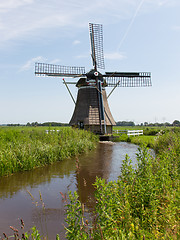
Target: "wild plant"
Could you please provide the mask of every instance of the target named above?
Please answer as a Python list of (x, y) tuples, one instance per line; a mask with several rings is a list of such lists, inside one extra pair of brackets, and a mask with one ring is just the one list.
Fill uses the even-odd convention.
[(67, 212), (67, 238), (70, 239), (153, 239), (176, 239), (180, 236), (179, 229), (179, 143), (179, 132), (170, 132), (164, 135), (156, 142), (158, 153), (155, 158), (150, 155), (146, 147), (140, 147), (137, 156), (137, 166), (134, 168), (128, 156), (124, 159), (121, 169), (120, 175), (117, 181), (107, 183), (104, 179), (97, 178), (95, 183), (96, 191), (96, 206), (93, 214), (94, 220), (88, 222), (88, 225), (85, 225), (86, 219), (82, 213), (82, 206), (78, 198), (78, 193), (70, 194), (70, 203)]
[(29, 231), (25, 232), (25, 224), (23, 220), (21, 218), (20, 223), (21, 221), (21, 225), (20, 229), (18, 229), (12, 226), (10, 226), (10, 228), (13, 232), (13, 235), (9, 236), (8, 237), (6, 233), (3, 233), (4, 238), (1, 238), (0, 236), (0, 239), (5, 240), (11, 239), (18, 240), (28, 240), (30, 239), (35, 240), (39, 240), (44, 239), (44, 240), (47, 238), (42, 238), (39, 233), (39, 232), (36, 228), (35, 226), (30, 229)]

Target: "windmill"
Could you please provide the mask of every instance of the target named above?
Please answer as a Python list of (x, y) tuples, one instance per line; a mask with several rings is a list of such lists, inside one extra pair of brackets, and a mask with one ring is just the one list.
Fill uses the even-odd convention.
[[(89, 23), (90, 40), (91, 50), (91, 55), (92, 59), (93, 67), (89, 72), (86, 72), (84, 67), (76, 67), (56, 65), (52, 64), (40, 63), (35, 63), (35, 74), (38, 75), (59, 77), (63, 77), (78, 78), (78, 81), (72, 82), (66, 82), (64, 78), (62, 78), (75, 104), (74, 112), (70, 121), (70, 125), (74, 127), (81, 129), (89, 130), (97, 134), (103, 135), (104, 134), (111, 134), (113, 125), (115, 125), (115, 122), (112, 116), (108, 103), (108, 98), (112, 93), (116, 87), (146, 87), (151, 86), (151, 73), (147, 72), (105, 72), (105, 74), (101, 74), (97, 69), (105, 69), (104, 61), (103, 46), (103, 30), (101, 24), (97, 24)], [(75, 101), (69, 89), (68, 84), (75, 84), (78, 89), (77, 99)], [(107, 87), (113, 87), (110, 93), (107, 97), (105, 89)]]

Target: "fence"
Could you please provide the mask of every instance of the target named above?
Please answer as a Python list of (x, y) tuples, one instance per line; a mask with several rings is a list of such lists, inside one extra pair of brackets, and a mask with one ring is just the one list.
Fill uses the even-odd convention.
[(115, 130), (112, 132), (119, 134), (127, 134), (129, 136), (138, 136), (136, 135), (140, 136), (138, 135), (143, 135), (143, 130)]
[(56, 129), (58, 130), (52, 129), (54, 130), (45, 130), (45, 131), (47, 134), (53, 132), (59, 132), (61, 130)]

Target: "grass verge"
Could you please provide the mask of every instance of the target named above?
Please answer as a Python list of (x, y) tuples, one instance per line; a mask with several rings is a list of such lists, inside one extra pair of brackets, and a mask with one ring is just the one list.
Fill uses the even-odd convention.
[(139, 146), (144, 145), (147, 147), (154, 148), (155, 146), (156, 141), (157, 137), (158, 136), (153, 136), (149, 135), (147, 136), (143, 135), (137, 136), (128, 136), (125, 134), (121, 134), (123, 135), (117, 135), (118, 137), (113, 139), (116, 142), (127, 142), (139, 145)]

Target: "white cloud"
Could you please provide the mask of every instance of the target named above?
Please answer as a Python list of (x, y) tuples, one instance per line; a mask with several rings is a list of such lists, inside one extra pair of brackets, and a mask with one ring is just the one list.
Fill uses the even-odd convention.
[(1, 1), (0, 4), (0, 12), (7, 12), (13, 9), (18, 8), (21, 6), (28, 5), (34, 3), (34, 0), (7, 0), (5, 1)]
[[(140, 0), (91, 0), (91, 4), (89, 4), (89, 0), (75, 0), (77, 1), (69, 0), (66, 1), (62, 0), (41, 0), (37, 1), (33, 0), (0, 0), (0, 7), (0, 46), (10, 40), (29, 39), (35, 35), (40, 36), (45, 29), (54, 29), (58, 28), (58, 33), (65, 27), (69, 27), (68, 32), (70, 34), (72, 30), (82, 27), (87, 27), (87, 23), (91, 21), (99, 23), (108, 24), (119, 21), (121, 19), (132, 19), (133, 15), (140, 3)], [(137, 13), (151, 11), (156, 7), (171, 6), (179, 3), (179, 0), (144, 0), (142, 9)], [(74, 42), (75, 45), (80, 42)]]
[[(39, 63), (47, 62), (48, 59), (45, 58), (41, 56), (39, 56), (34, 58), (33, 58), (29, 60), (22, 66), (21, 65), (20, 71), (27, 71), (34, 68), (36, 62), (41, 62)], [(54, 59), (48, 62), (50, 64), (58, 64), (62, 61), (59, 59)]]
[(121, 60), (127, 58), (124, 53), (115, 52), (113, 53), (106, 53), (105, 56), (106, 59), (115, 60)]
[(174, 26), (171, 28), (175, 31), (180, 31), (180, 26)]
[(161, 6), (174, 6), (179, 2), (176, 0), (158, 0), (158, 5)]
[(81, 43), (79, 40), (74, 40), (73, 45), (77, 45)]
[(159, 6), (162, 6), (168, 3), (170, 1), (168, 0), (160, 0), (158, 3)]
[(75, 57), (78, 59), (88, 58), (90, 54), (88, 52), (87, 54), (82, 54)]
[(59, 59), (55, 59), (49, 62), (51, 64), (58, 64), (62, 61)]
[(26, 71), (30, 69), (34, 68), (35, 61), (36, 62), (43, 62), (47, 60), (48, 59), (43, 58), (45, 57), (39, 56), (34, 58), (33, 58), (29, 60), (22, 66), (21, 65), (20, 71)]
[(172, 7), (180, 5), (180, 1), (178, 0), (145, 0), (145, 3), (150, 10), (155, 7), (155, 8), (160, 7)]

